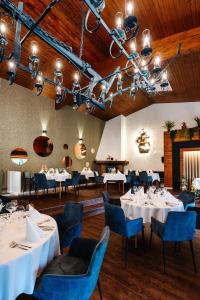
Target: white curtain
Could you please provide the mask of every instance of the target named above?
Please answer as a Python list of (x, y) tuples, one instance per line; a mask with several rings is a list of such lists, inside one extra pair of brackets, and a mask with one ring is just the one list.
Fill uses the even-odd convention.
[(200, 178), (200, 151), (184, 151), (183, 154), (183, 161), (184, 177), (187, 179), (190, 184), (192, 180), (194, 178)]

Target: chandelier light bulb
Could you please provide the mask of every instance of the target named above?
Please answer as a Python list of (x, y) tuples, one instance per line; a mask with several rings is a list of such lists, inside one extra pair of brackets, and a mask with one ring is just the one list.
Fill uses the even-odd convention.
[(80, 76), (79, 72), (77, 70), (74, 74), (74, 82), (77, 83), (79, 82)]
[(36, 56), (38, 52), (38, 47), (36, 43), (34, 41), (31, 45), (31, 52), (33, 56)]
[(4, 23), (0, 23), (0, 33), (4, 35), (6, 32), (6, 27)]
[(143, 48), (150, 48), (150, 30), (149, 29), (145, 29), (142, 34), (143, 38)]
[(117, 29), (121, 29), (123, 26), (123, 13), (122, 12), (118, 12), (115, 17), (116, 19), (116, 27)]
[(133, 2), (132, 1), (128, 1), (128, 3), (126, 5), (126, 12), (127, 16), (129, 16), (133, 15), (133, 10), (134, 6), (133, 8)]
[(56, 71), (61, 71), (62, 67), (62, 63), (60, 59), (56, 59)]
[(166, 81), (168, 78), (167, 72), (166, 71), (162, 73), (162, 81)]
[(14, 73), (16, 69), (16, 63), (14, 61), (10, 60), (8, 63), (8, 66), (9, 72), (13, 72)]
[(36, 78), (36, 84), (41, 85), (43, 85), (43, 81), (44, 81), (42, 72), (39, 72), (39, 73)]
[(136, 37), (132, 38), (130, 42), (130, 46), (131, 52), (136, 52), (136, 47), (137, 49), (136, 44), (136, 38), (134, 38)]
[(155, 55), (154, 66), (156, 67), (160, 67), (160, 57), (158, 54), (156, 57)]
[(121, 81), (122, 79), (122, 74), (120, 73), (118, 73), (118, 80)]
[(113, 97), (113, 93), (110, 93), (110, 99), (114, 98)]
[(156, 79), (152, 78), (150, 80), (151, 85), (154, 85), (155, 84), (155, 80)]
[(59, 85), (57, 85), (56, 88), (56, 95), (61, 95), (62, 93), (62, 87)]
[(143, 68), (146, 64), (146, 61), (144, 60), (141, 61), (141, 65)]
[(104, 85), (103, 83), (101, 87), (102, 91), (105, 91), (106, 89), (105, 83)]

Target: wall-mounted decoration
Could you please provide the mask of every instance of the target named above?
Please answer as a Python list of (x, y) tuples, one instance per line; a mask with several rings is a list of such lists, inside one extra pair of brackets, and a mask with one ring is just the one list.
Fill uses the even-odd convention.
[(138, 143), (139, 152), (142, 153), (148, 153), (150, 150), (150, 142), (149, 140), (150, 138), (146, 131), (143, 128), (139, 134), (139, 137), (138, 137), (136, 142)]
[(22, 148), (16, 148), (11, 152), (10, 156), (11, 160), (14, 164), (16, 164), (20, 166), (26, 163), (28, 159), (28, 155), (26, 151)]
[(53, 144), (51, 140), (46, 136), (40, 136), (36, 138), (33, 143), (33, 148), (36, 154), (42, 157), (46, 157), (50, 155), (52, 153), (53, 149)]
[(71, 157), (67, 156), (65, 156), (62, 161), (64, 167), (68, 169), (70, 169), (72, 166), (72, 161)]
[(72, 150), (74, 150), (74, 154), (77, 159), (81, 159), (80, 160), (85, 158), (86, 156), (86, 146), (82, 143), (78, 142), (80, 143), (78, 143), (74, 145), (74, 149)]
[(94, 154), (96, 153), (94, 152), (96, 152), (94, 148), (91, 148), (91, 153)]
[(63, 147), (64, 150), (68, 150), (69, 146), (68, 148), (68, 144), (64, 144)]

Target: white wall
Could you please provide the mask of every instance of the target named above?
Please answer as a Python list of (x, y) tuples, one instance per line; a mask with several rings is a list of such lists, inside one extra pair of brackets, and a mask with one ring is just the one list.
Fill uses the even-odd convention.
[[(180, 130), (182, 122), (186, 122), (188, 127), (194, 127), (195, 123), (193, 119), (196, 116), (200, 116), (200, 102), (190, 102), (188, 103), (180, 103), (154, 104), (148, 107), (130, 115), (127, 117), (120, 116), (111, 120), (106, 123), (100, 144), (99, 150), (97, 154), (97, 159), (106, 159), (108, 153), (116, 159), (127, 159), (130, 163), (128, 168), (135, 169), (151, 169), (159, 171), (164, 171), (164, 165), (161, 161), (161, 158), (164, 154), (163, 128), (162, 127), (166, 120), (176, 121), (176, 128)], [(143, 127), (150, 134), (151, 151), (147, 154), (143, 154), (139, 153), (138, 146), (136, 142), (138, 135)]]
[(126, 128), (125, 123), (126, 121), (124, 116), (119, 116), (106, 122), (101, 140), (98, 151), (96, 157), (97, 160), (105, 160), (107, 157), (109, 155), (115, 159), (119, 160), (124, 159), (126, 154), (125, 150), (126, 140)]

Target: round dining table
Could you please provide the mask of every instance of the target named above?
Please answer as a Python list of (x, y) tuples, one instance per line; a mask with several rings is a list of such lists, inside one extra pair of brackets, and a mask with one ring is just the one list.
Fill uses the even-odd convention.
[(165, 223), (168, 213), (171, 211), (184, 211), (184, 207), (182, 202), (177, 199), (169, 192), (162, 195), (156, 197), (157, 199), (148, 200), (146, 194), (141, 193), (137, 195), (131, 194), (131, 191), (129, 191), (120, 198), (122, 208), (126, 217), (131, 220), (136, 219), (142, 217), (143, 219), (143, 223), (151, 223), (151, 217), (155, 218), (161, 222)]
[(67, 173), (55, 174), (48, 174), (47, 172), (46, 176), (47, 180), (56, 180), (54, 181), (58, 182), (59, 186), (59, 199), (61, 199), (62, 191), (62, 182), (65, 182), (66, 179), (70, 179), (72, 178), (71, 174)]
[[(12, 223), (7, 222), (4, 226), (0, 228), (0, 287), (0, 300), (13, 300), (22, 293), (32, 294), (37, 276), (38, 276), (49, 262), (56, 256), (60, 254), (59, 239), (57, 227), (55, 220), (48, 216), (42, 214), (42, 222), (39, 223), (48, 225), (52, 229), (48, 231), (44, 231), (44, 236), (40, 238), (38, 242), (32, 243), (26, 241), (26, 221), (15, 221)], [(12, 240), (18, 243), (30, 247), (25, 249), (16, 247), (12, 248), (11, 244)], [(3, 213), (0, 217), (0, 223), (3, 217), (5, 221), (5, 216)]]

